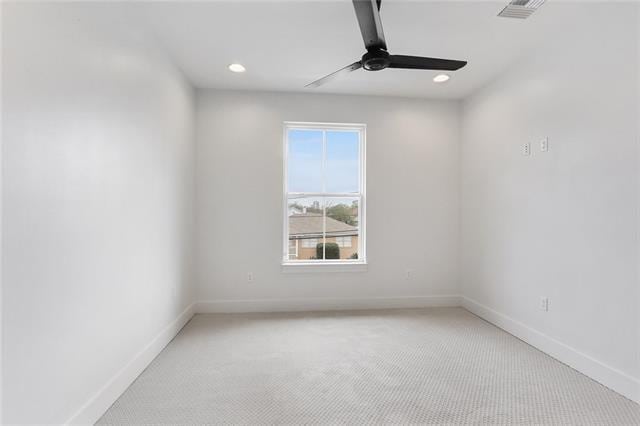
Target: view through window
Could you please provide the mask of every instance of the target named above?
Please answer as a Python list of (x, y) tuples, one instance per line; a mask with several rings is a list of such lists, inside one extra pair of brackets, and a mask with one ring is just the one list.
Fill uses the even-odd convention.
[(348, 263), (361, 263), (365, 261), (364, 244), (364, 160), (365, 125), (318, 124), (314, 123), (286, 123), (285, 128), (285, 228), (283, 261), (287, 263), (327, 263), (331, 262)]

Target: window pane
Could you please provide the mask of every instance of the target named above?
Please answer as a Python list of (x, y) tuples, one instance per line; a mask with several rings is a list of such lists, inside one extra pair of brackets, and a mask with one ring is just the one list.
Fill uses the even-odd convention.
[(289, 245), (297, 243), (297, 257), (289, 260), (310, 260), (323, 259), (323, 250), (322, 246), (323, 238), (323, 199), (316, 197), (289, 197), (288, 202), (288, 231)]
[(294, 239), (290, 239), (289, 241), (288, 252), (288, 260), (296, 260), (298, 256), (298, 251), (299, 241)]
[(351, 192), (355, 193), (359, 192), (359, 132), (355, 131), (326, 131), (326, 167), (325, 171), (327, 192)]
[(358, 259), (359, 222), (358, 224), (359, 210), (359, 198), (346, 197), (342, 198), (326, 198), (326, 258), (330, 259), (351, 260)]
[(322, 192), (322, 181), (323, 131), (314, 130), (305, 130), (293, 129), (288, 131), (288, 192)]

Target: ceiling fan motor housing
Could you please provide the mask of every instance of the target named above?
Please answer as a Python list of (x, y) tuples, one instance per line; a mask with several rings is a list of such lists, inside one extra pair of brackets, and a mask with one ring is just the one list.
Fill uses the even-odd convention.
[(383, 50), (379, 49), (372, 49), (363, 55), (361, 60), (363, 68), (368, 71), (379, 71), (384, 69), (388, 67), (390, 63), (389, 53)]

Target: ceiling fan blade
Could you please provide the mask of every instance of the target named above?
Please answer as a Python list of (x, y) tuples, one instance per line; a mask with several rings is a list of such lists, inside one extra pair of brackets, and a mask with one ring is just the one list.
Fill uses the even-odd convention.
[(374, 0), (353, 0), (353, 4), (365, 46), (367, 50), (372, 49), (381, 49), (386, 50), (387, 48), (379, 12), (379, 7), (382, 1)]
[(334, 79), (343, 74), (347, 74), (348, 73), (356, 70), (362, 67), (362, 62), (358, 61), (319, 79), (305, 86), (306, 87), (311, 87), (313, 88), (318, 87)]
[(390, 61), (389, 68), (413, 69), (434, 70), (442, 70), (455, 71), (463, 67), (467, 64), (467, 61), (452, 60), (435, 58), (411, 56), (399, 55), (390, 55), (389, 57)]

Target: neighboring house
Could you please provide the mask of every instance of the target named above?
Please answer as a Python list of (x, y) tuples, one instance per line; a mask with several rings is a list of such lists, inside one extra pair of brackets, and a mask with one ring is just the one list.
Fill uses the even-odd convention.
[[(322, 243), (323, 223), (323, 218), (322, 214), (314, 213), (304, 213), (300, 214), (294, 214), (289, 216), (289, 259), (294, 260), (304, 260), (316, 258), (316, 250), (317, 244)], [(330, 217), (326, 217), (326, 243), (337, 243), (340, 251), (340, 259), (348, 259), (357, 254), (358, 246), (358, 228)]]
[(306, 209), (300, 206), (294, 204), (290, 204), (288, 207), (288, 214), (289, 216), (299, 214), (305, 213), (305, 211)]

